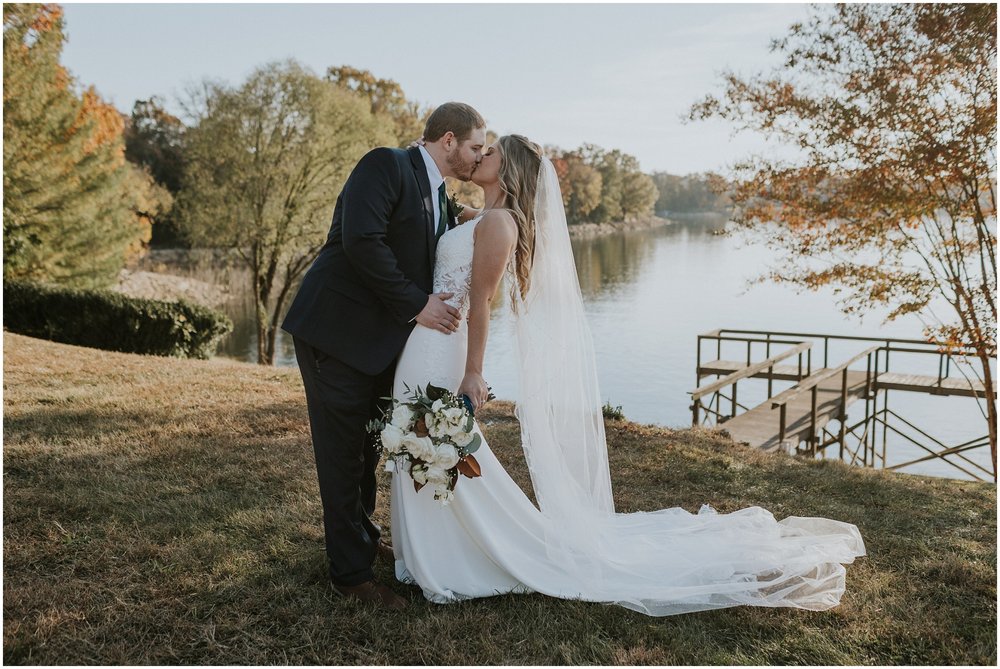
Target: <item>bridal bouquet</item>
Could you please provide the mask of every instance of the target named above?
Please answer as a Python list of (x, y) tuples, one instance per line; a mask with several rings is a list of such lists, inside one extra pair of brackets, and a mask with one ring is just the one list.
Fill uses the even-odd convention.
[(419, 387), (410, 393), (406, 402), (393, 399), (393, 406), (386, 412), (383, 421), (373, 421), (369, 426), (369, 431), (378, 431), (387, 457), (385, 470), (397, 472), (401, 470), (409, 473), (418, 492), (426, 485), (434, 486), (434, 499), (446, 505), (452, 501), (459, 474), (472, 478), (481, 476), (480, 466), (472, 454), (481, 446), (481, 436), (473, 432), (474, 419), (462, 400), (447, 390), (428, 384), (425, 391)]

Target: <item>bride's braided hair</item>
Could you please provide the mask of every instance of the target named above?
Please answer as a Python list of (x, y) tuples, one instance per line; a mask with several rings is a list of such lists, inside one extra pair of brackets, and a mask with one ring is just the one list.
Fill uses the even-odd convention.
[(537, 181), (543, 153), (540, 146), (521, 135), (512, 134), (500, 137), (497, 143), (500, 149), (499, 185), (506, 196), (505, 206), (513, 216), (518, 228), (518, 237), (514, 256), (517, 284), (511, 286), (511, 305), (516, 310), (515, 291), (519, 291), (522, 299), (526, 297), (530, 284), (530, 277), (535, 245), (535, 232), (534, 209), (537, 187)]

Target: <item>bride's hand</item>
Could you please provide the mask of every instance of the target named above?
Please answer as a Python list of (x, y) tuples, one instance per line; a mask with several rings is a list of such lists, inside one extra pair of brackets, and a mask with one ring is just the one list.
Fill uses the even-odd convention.
[(460, 396), (463, 394), (467, 395), (472, 402), (475, 409), (478, 410), (489, 398), (489, 389), (482, 375), (478, 373), (470, 372), (465, 375), (456, 395)]
[(425, 141), (423, 137), (420, 138), (411, 142), (408, 146), (408, 148), (415, 148), (418, 146), (425, 146)]

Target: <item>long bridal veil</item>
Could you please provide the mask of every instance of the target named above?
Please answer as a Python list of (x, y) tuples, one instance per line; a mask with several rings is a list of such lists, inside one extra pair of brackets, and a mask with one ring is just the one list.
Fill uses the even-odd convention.
[(519, 398), (517, 409), (524, 451), (539, 508), (544, 517), (545, 549), (549, 558), (567, 572), (581, 599), (615, 603), (656, 616), (744, 604), (762, 606), (789, 606), (818, 610), (837, 605), (844, 590), (845, 564), (866, 551), (856, 526), (828, 519), (791, 517), (778, 521), (763, 508), (753, 507), (722, 515), (704, 505), (697, 515), (678, 508), (626, 514), (615, 513), (593, 344), (584, 311), (558, 179), (552, 163), (544, 157), (539, 173), (535, 210), (536, 241), (529, 290), (523, 299), (515, 289), (514, 347), (519, 375)]

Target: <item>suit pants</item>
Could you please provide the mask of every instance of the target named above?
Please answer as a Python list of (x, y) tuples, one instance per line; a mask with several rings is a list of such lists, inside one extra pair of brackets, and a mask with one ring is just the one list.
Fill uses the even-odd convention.
[(372, 377), (294, 337), (296, 357), (304, 383), (322, 503), (326, 546), (331, 580), (335, 585), (352, 586), (375, 578), (372, 568), (380, 532), (370, 517), (375, 508), (376, 492), (377, 442), (365, 430), (370, 419), (380, 418), (382, 409), (390, 403), (379, 398), (391, 396), (395, 362), (382, 372)]

